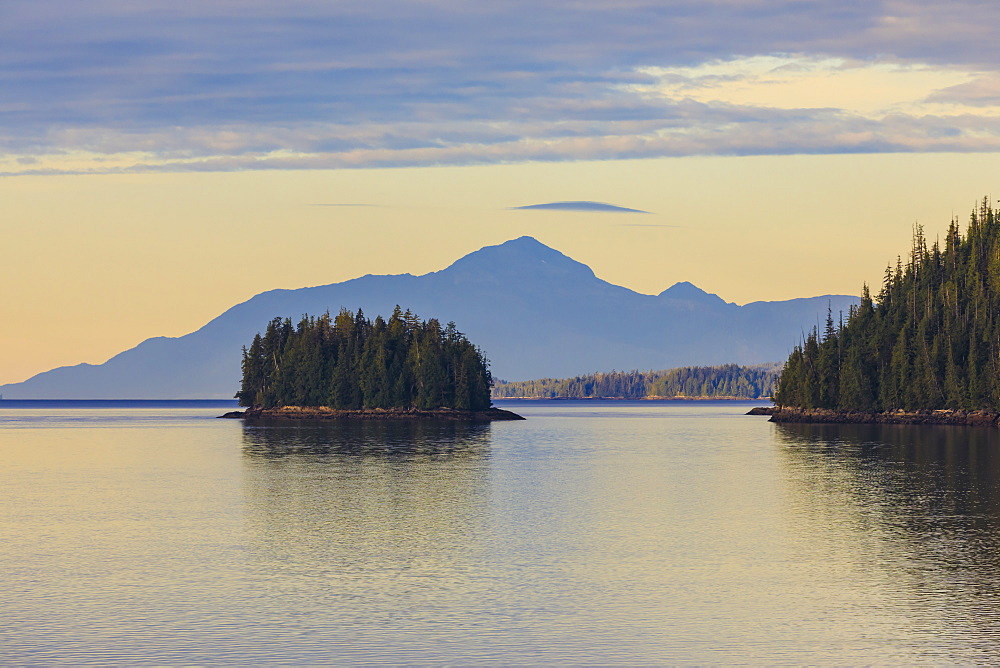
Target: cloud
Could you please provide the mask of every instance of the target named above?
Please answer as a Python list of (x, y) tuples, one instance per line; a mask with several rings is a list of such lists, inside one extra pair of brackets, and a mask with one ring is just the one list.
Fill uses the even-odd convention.
[(590, 201), (564, 201), (560, 202), (555, 202), (513, 207), (514, 210), (550, 210), (580, 212), (623, 213), (634, 213), (647, 214), (650, 212), (605, 203)]
[(1000, 139), (1000, 44), (990, 28), (1000, 22), (1000, 5), (969, 0), (944, 4), (909, 0), (679, 0), (668, 3), (652, 0), (473, 3), (450, 0), (319, 1), (208, 0), (202, 3), (49, 0), (6, 0), (0, 12), (0, 171), (7, 174), (370, 167), (715, 154), (996, 150)]
[(970, 81), (943, 88), (936, 91), (928, 97), (927, 101), (953, 105), (984, 107), (995, 107), (1000, 106), (1000, 72), (991, 72), (977, 77)]
[(694, 67), (672, 68), (644, 68), (654, 81), (626, 87), (647, 96), (656, 96), (667, 99), (689, 99), (711, 104), (727, 104), (776, 109), (833, 109), (866, 117), (877, 118), (890, 112), (918, 113), (927, 108), (927, 102), (934, 97), (932, 91), (966, 85), (975, 75), (966, 71), (925, 65), (919, 66), (891, 61), (853, 61), (849, 59), (786, 54), (779, 56), (761, 56), (703, 63)]

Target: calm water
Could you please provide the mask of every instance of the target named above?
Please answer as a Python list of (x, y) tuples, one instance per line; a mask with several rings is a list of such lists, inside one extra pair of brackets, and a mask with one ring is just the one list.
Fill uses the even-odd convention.
[(840, 427), (777, 426), (743, 414), (748, 404), (582, 402), (504, 403), (530, 420), (488, 425), (375, 423), (253, 426), (214, 418), (221, 410), (186, 406), (0, 408), (0, 664), (380, 663), (992, 663), (1000, 658), (1000, 433), (968, 428)]

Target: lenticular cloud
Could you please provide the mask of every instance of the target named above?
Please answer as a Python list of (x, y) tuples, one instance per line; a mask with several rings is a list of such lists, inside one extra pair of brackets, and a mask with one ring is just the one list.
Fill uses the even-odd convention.
[(546, 210), (613, 213), (637, 213), (646, 214), (650, 212), (637, 209), (629, 208), (605, 203), (590, 201), (564, 201), (529, 205), (511, 208), (518, 210)]

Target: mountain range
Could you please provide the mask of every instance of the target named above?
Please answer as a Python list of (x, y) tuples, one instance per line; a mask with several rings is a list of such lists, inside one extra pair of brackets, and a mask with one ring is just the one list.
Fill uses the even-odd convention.
[(656, 295), (646, 295), (603, 281), (587, 266), (529, 237), (522, 237), (463, 256), (447, 268), (423, 275), (368, 275), (332, 285), (265, 292), (232, 307), (194, 332), (181, 337), (153, 337), (99, 365), (83, 364), (53, 369), (22, 382), (0, 386), (4, 398), (150, 398), (231, 398), (239, 386), (241, 350), (273, 317), (288, 317), (296, 322), (302, 315), (362, 309), (368, 317), (388, 316), (396, 303), (422, 317), (451, 321), (487, 354), (495, 377), (510, 380), (571, 376), (590, 371), (667, 368), (692, 365), (745, 364), (782, 361), (807, 330), (825, 321), (828, 306), (836, 314), (859, 302), (857, 296), (831, 295), (782, 301), (760, 301), (738, 306), (683, 281)]

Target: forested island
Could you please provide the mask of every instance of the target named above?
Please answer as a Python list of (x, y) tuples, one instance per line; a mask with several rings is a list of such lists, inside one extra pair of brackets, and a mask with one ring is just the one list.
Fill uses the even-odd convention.
[(785, 363), (774, 394), (774, 421), (831, 422), (876, 422), (996, 424), (1000, 414), (1000, 250), (1000, 218), (986, 198), (972, 213), (964, 236), (953, 219), (943, 240), (928, 245), (923, 229), (916, 225), (908, 258), (887, 267), (881, 288), (874, 297), (864, 285), (860, 304), (836, 320), (829, 313), (822, 333), (814, 329), (792, 352)]
[(601, 372), (562, 379), (547, 378), (525, 381), (496, 381), (491, 394), (494, 399), (516, 398), (549, 399), (575, 398), (580, 399), (608, 398), (617, 399), (757, 399), (771, 396), (781, 367), (779, 363), (745, 366), (733, 364), (714, 366), (695, 366), (656, 371)]
[(243, 350), (241, 387), (235, 396), (247, 410), (233, 417), (304, 418), (348, 418), (371, 419), (431, 417), (449, 419), (522, 419), (515, 414), (492, 407), (490, 393), (492, 378), (485, 355), (450, 323), (443, 327), (435, 318), (424, 321), (397, 306), (387, 321), (378, 315), (372, 322), (359, 309), (356, 314), (343, 308), (337, 315), (305, 316), (294, 326), (290, 319), (275, 318)]

